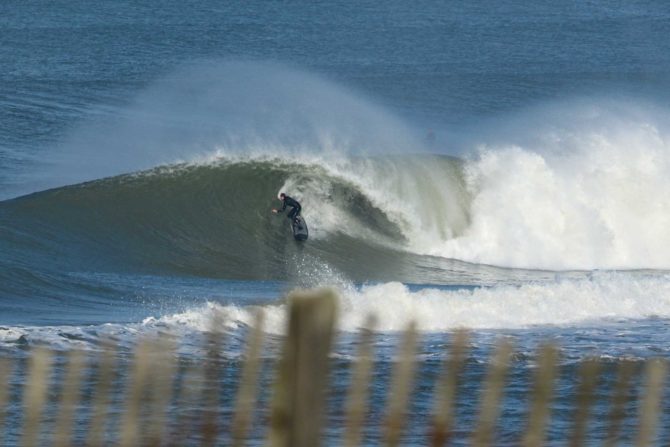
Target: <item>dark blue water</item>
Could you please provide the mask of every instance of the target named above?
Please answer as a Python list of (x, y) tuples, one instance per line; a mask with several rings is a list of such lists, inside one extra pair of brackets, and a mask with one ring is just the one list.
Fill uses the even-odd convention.
[[(510, 398), (504, 402), (500, 442), (513, 443), (526, 406), (524, 396), (535, 346), (547, 337), (561, 344), (564, 371), (551, 439), (558, 440), (569, 421), (576, 362), (590, 355), (604, 359), (667, 357), (667, 325), (670, 318), (670, 231), (670, 133), (670, 39), (670, 5), (660, 1), (612, 2), (302, 2), (122, 1), (109, 2), (8, 0), (0, 3), (0, 272), (0, 350), (9, 358), (23, 358), (27, 347), (44, 344), (65, 351), (77, 346), (93, 350), (109, 335), (131, 346), (134, 335), (170, 328), (183, 336), (182, 355), (193, 357), (214, 308), (225, 312), (235, 344), (230, 351), (234, 358), (256, 305), (266, 310), (270, 334), (284, 332), (283, 295), (297, 287), (333, 286), (340, 292), (342, 330), (335, 388), (344, 388), (356, 331), (370, 312), (378, 315), (380, 369), (390, 368), (396, 332), (414, 319), (424, 335), (412, 428), (422, 426), (431, 407), (431, 382), (443, 357), (443, 341), (458, 326), (475, 331), (467, 396), (474, 394), (492, 343), (500, 336), (514, 337), (522, 354), (514, 362)], [(296, 246), (284, 221), (268, 213), (281, 190), (301, 199), (311, 234), (308, 243)], [(374, 384), (373, 420), (381, 420), (386, 387), (381, 379)], [(461, 416), (467, 428), (474, 421), (475, 403), (464, 397)], [(406, 438), (413, 446), (423, 443), (418, 427)], [(590, 435), (600, 439), (602, 426)]]

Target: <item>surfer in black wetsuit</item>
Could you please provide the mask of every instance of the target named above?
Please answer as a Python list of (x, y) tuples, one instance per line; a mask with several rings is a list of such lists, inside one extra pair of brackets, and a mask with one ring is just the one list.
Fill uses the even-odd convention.
[(299, 202), (291, 197), (281, 192), (279, 197), (283, 204), (282, 209), (272, 209), (273, 213), (281, 213), (285, 211), (288, 206), (292, 207), (287, 216), (288, 219), (295, 220), (300, 214), (301, 210), (301, 206)]

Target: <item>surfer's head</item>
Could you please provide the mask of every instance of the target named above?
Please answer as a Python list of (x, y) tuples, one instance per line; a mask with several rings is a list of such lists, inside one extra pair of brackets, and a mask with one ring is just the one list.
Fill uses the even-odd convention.
[(279, 198), (280, 200), (284, 200), (285, 196), (286, 196), (285, 193), (283, 193), (283, 192), (279, 194)]

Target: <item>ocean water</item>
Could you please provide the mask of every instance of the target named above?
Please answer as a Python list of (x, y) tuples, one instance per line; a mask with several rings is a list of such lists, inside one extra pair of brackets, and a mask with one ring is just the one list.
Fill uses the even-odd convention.
[[(517, 352), (497, 434), (498, 445), (516, 444), (528, 403), (525, 394), (537, 347), (543, 340), (555, 340), (561, 348), (562, 375), (549, 438), (558, 445), (571, 427), (570, 403), (575, 394), (576, 364), (589, 356), (611, 365), (617, 360), (670, 356), (670, 58), (670, 5), (663, 1), (523, 2), (315, 2), (115, 1), (96, 5), (80, 0), (46, 2), (6, 0), (0, 8), (0, 353), (23, 360), (29, 347), (43, 345), (65, 352), (76, 347), (95, 351), (108, 336), (130, 346), (137, 336), (168, 328), (182, 335), (181, 355), (194, 356), (214, 310), (223, 312), (233, 344), (225, 353), (233, 360), (241, 355), (240, 343), (256, 309), (264, 309), (271, 338), (284, 333), (284, 296), (294, 288), (334, 287), (341, 297), (334, 389), (344, 389), (357, 331), (370, 313), (378, 315), (377, 361), (371, 421), (381, 418), (398, 332), (415, 320), (422, 335), (420, 371), (406, 445), (423, 445), (432, 396), (429, 389), (454, 329), (469, 328), (473, 345), (458, 415), (461, 426), (456, 442), (464, 444), (476, 414), (478, 384), (493, 343), (502, 336), (515, 341)], [(301, 200), (311, 239), (301, 245), (292, 240), (287, 220), (270, 213), (281, 190)], [(589, 434), (595, 443), (607, 430), (598, 418)], [(9, 442), (19, 442), (16, 425), (8, 425)], [(365, 442), (377, 445), (379, 433), (370, 428)], [(335, 424), (325, 439), (333, 444), (339, 433)], [(600, 417), (608, 411), (604, 402), (594, 410)]]

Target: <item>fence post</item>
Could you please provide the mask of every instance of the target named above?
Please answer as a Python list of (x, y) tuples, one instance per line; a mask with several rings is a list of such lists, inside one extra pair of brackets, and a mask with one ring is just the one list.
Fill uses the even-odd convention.
[(623, 360), (618, 367), (616, 382), (614, 384), (614, 394), (611, 401), (611, 408), (608, 419), (608, 426), (607, 437), (603, 447), (614, 447), (617, 442), (622, 423), (625, 417), (625, 405), (630, 398), (631, 385), (632, 379), (636, 369), (634, 362), (629, 360)]
[(322, 427), (322, 415), (325, 404), (325, 390), (329, 368), (328, 361), (331, 350), (336, 313), (336, 296), (330, 289), (310, 292), (296, 292), (289, 295), (289, 314), (288, 331), (279, 363), (273, 398), (269, 434), (269, 444), (273, 447), (316, 447), (320, 445), (320, 435)]
[(176, 366), (174, 358), (176, 347), (173, 337), (165, 333), (162, 338), (153, 340), (152, 345), (152, 352), (150, 356), (150, 367), (152, 371), (152, 380), (148, 387), (149, 396), (148, 401), (148, 413), (149, 419), (146, 425), (146, 440), (144, 445), (148, 447), (160, 447), (166, 431), (167, 414), (174, 387), (173, 381), (175, 376)]
[(471, 445), (474, 447), (482, 447), (492, 445), (495, 426), (499, 412), (499, 406), (502, 396), (512, 351), (512, 343), (507, 340), (503, 340), (498, 345), (496, 351), (491, 359), (487, 376), (482, 388), (481, 404), (479, 418), (477, 427), (473, 435)]
[(110, 401), (110, 391), (112, 387), (116, 370), (116, 362), (117, 346), (110, 340), (103, 341), (103, 351), (98, 355), (97, 364), (96, 375), (98, 382), (95, 387), (92, 402), (92, 415), (85, 445), (89, 447), (97, 447), (102, 445), (104, 439), (106, 418), (109, 411)]
[(373, 335), (373, 330), (376, 325), (376, 318), (369, 316), (364, 327), (361, 331), (359, 346), (355, 362), (353, 368), (352, 376), (347, 398), (346, 417), (345, 429), (343, 445), (346, 447), (355, 447), (359, 445), (362, 437), (361, 433), (368, 407), (369, 389), (370, 377), (372, 372), (374, 360), (373, 359), (374, 352), (372, 347)]
[(247, 346), (245, 354), (246, 359), (243, 364), (238, 387), (235, 409), (232, 426), (233, 447), (242, 447), (244, 443), (252, 419), (254, 407), (256, 400), (258, 375), (260, 368), (260, 358), (263, 340), (263, 334), (264, 314), (259, 310), (254, 319), (253, 329), (248, 336)]
[(69, 353), (65, 377), (61, 391), (61, 396), (59, 405), (54, 438), (54, 447), (66, 447), (73, 444), (71, 438), (74, 413), (80, 397), (82, 380), (82, 372), (85, 366), (86, 358), (86, 354), (80, 350), (74, 350)]
[(545, 428), (550, 415), (552, 395), (553, 396), (554, 381), (557, 369), (558, 351), (556, 347), (550, 344), (547, 344), (538, 349), (537, 361), (538, 365), (535, 375), (535, 382), (533, 390), (531, 392), (531, 406), (529, 412), (528, 428), (522, 442), (522, 446), (527, 447), (538, 447), (544, 445), (545, 439)]
[(638, 447), (642, 447), (650, 445), (654, 439), (659, 419), (661, 415), (660, 407), (661, 399), (664, 389), (664, 384), (667, 371), (667, 365), (665, 360), (661, 359), (652, 359), (647, 361), (646, 370), (646, 389), (640, 407), (640, 419), (638, 436), (635, 445)]
[(224, 321), (222, 313), (217, 310), (214, 313), (210, 323), (210, 331), (205, 341), (205, 347), (207, 355), (204, 371), (204, 382), (202, 390), (201, 402), (203, 407), (201, 431), (203, 447), (212, 447), (216, 444), (220, 429), (219, 422), (221, 399), (221, 377), (223, 365), (221, 357), (221, 350), (223, 346), (223, 335), (222, 328)]
[(12, 365), (8, 359), (0, 358), (0, 445), (3, 445), (3, 443), (5, 432), (5, 422), (10, 385), (10, 381), (12, 369)]
[(600, 364), (597, 359), (587, 359), (580, 364), (579, 372), (580, 382), (577, 389), (576, 398), (576, 407), (574, 413), (574, 423), (573, 430), (568, 443), (569, 447), (579, 447), (583, 445), (589, 417), (590, 417), (590, 409), (595, 399), (595, 391), (599, 376)]
[(140, 444), (140, 435), (139, 430), (141, 423), (140, 418), (141, 418), (146, 386), (149, 379), (149, 363), (150, 345), (148, 340), (144, 339), (139, 341), (136, 347), (130, 374), (127, 380), (126, 387), (126, 398), (124, 406), (124, 411), (121, 417), (121, 425), (119, 429), (120, 437), (119, 446), (124, 447), (134, 447)]
[(41, 417), (46, 400), (52, 361), (53, 353), (45, 348), (39, 347), (31, 351), (29, 378), (25, 385), (24, 393), (25, 418), (23, 431), (22, 446), (27, 447), (33, 447), (38, 445), (40, 430)]
[(448, 443), (452, 435), (454, 424), (454, 417), (453, 410), (460, 377), (465, 363), (469, 336), (467, 332), (463, 330), (459, 330), (454, 334), (450, 349), (449, 359), (445, 361), (444, 368), (441, 379), (438, 379), (432, 429), (430, 436), (431, 447), (440, 447)]
[(402, 341), (399, 350), (398, 360), (395, 366), (388, 395), (389, 397), (387, 406), (388, 410), (385, 427), (385, 437), (386, 445), (393, 447), (398, 446), (405, 423), (407, 408), (410, 399), (410, 395), (413, 388), (413, 381), (415, 366), (415, 355), (418, 336), (416, 328), (416, 324), (412, 322), (408, 327), (403, 335)]

